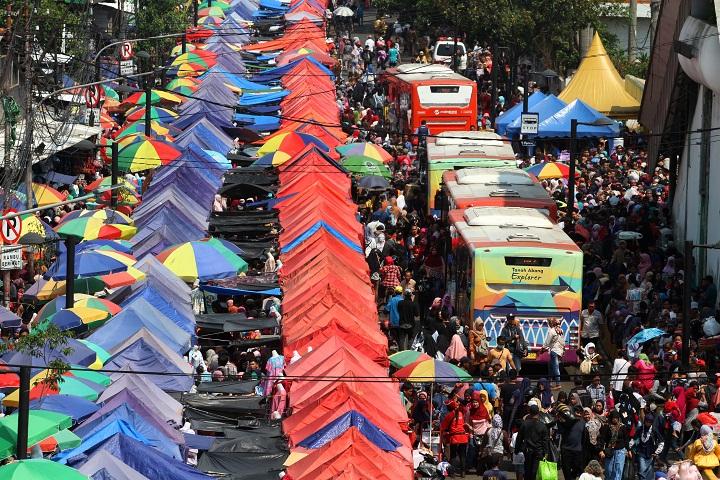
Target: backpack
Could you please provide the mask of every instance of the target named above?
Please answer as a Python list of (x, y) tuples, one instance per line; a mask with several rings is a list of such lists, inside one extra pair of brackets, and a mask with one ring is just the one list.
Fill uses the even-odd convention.
[(589, 357), (588, 359), (587, 356), (580, 364), (579, 369), (580, 373), (584, 375), (587, 375), (591, 373), (592, 369), (592, 362)]

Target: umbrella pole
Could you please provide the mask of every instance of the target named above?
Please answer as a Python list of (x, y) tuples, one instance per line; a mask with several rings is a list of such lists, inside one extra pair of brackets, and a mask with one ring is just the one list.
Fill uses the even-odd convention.
[(22, 460), (27, 459), (28, 440), (29, 418), (30, 388), (30, 384), (31, 370), (30, 366), (21, 366), (19, 373), (20, 380), (19, 397), (18, 426), (18, 432), (16, 456), (17, 460)]
[[(112, 160), (111, 167), (111, 185), (113, 186), (117, 185), (118, 169), (118, 157), (119, 149), (117, 141), (113, 141), (111, 145), (111, 156)], [(113, 189), (111, 192), (111, 208), (115, 210), (117, 206), (118, 194), (117, 189)]]
[(74, 293), (75, 287), (74, 283), (75, 273), (75, 259), (77, 239), (73, 236), (69, 236), (65, 241), (67, 262), (66, 267), (66, 303), (65, 308), (72, 308), (74, 305)]
[[(432, 442), (433, 424), (433, 420), (434, 408), (433, 404), (434, 388), (434, 383), (431, 383), (430, 396), (430, 409), (431, 417), (430, 421), (429, 438), (429, 448), (432, 453)], [(438, 456), (440, 452), (438, 447)]]

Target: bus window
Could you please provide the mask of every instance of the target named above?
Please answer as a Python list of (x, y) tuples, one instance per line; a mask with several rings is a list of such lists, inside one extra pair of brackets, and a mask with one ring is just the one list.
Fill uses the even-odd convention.
[(436, 49), (435, 55), (439, 57), (452, 57), (455, 53), (455, 47), (457, 47), (457, 55), (461, 56), (465, 54), (464, 45), (460, 43), (456, 44), (453, 42), (451, 43), (439, 43)]
[[(444, 86), (436, 85), (419, 85), (417, 88), (418, 99), (423, 107), (446, 106), (468, 107), (472, 99), (473, 85), (448, 85)], [(443, 91), (448, 89), (456, 91)]]

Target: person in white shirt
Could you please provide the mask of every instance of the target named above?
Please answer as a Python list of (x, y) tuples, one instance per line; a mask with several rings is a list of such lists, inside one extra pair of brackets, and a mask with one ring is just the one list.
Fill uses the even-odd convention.
[(548, 332), (543, 345), (541, 351), (549, 351), (550, 355), (550, 359), (548, 364), (549, 374), (549, 380), (554, 383), (552, 389), (557, 389), (561, 388), (560, 381), (560, 362), (564, 354), (565, 348), (565, 335), (560, 325), (560, 320), (551, 317), (548, 321)]
[(370, 52), (374, 52), (375, 44), (375, 42), (373, 38), (369, 36), (368, 36), (366, 41), (364, 45), (369, 48)]

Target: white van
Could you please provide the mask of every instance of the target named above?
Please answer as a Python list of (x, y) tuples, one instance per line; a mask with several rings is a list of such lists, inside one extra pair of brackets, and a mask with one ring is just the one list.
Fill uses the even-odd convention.
[(440, 37), (433, 46), (433, 63), (439, 63), (451, 66), (456, 45), (457, 47), (457, 53), (459, 60), (458, 71), (464, 71), (467, 67), (467, 51), (463, 42), (459, 41), (455, 44), (454, 38)]

